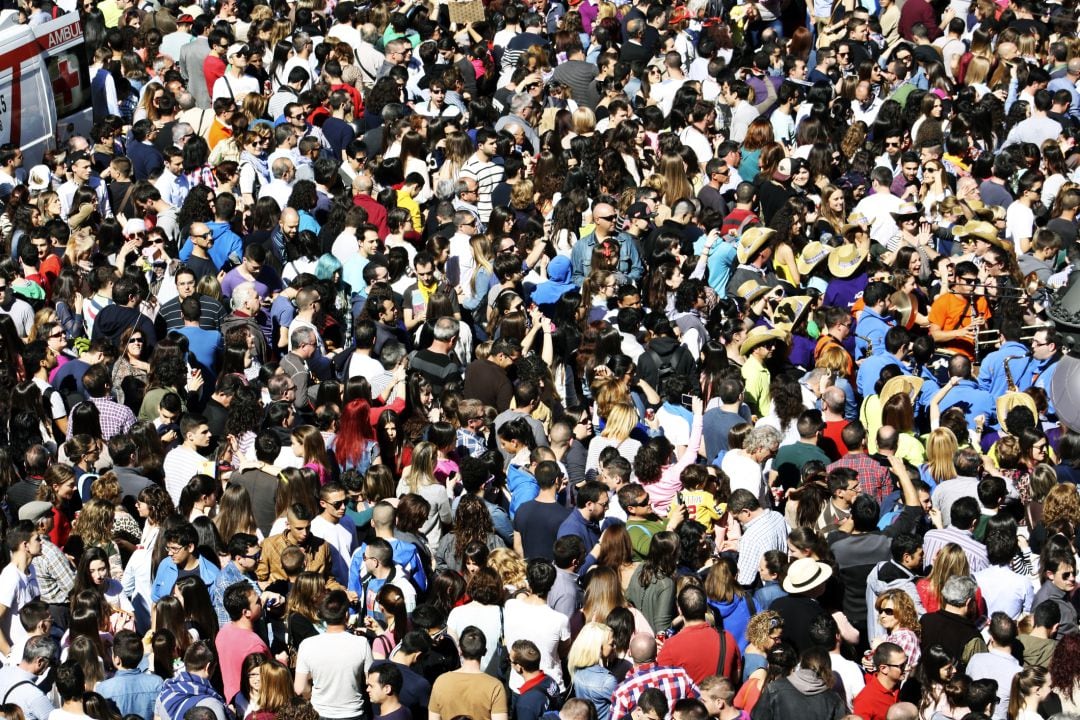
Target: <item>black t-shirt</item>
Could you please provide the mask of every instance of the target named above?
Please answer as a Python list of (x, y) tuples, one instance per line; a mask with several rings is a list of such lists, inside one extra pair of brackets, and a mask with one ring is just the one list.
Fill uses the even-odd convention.
[(217, 276), (219, 270), (214, 263), (209, 259), (198, 258), (192, 255), (183, 263), (196, 274), (197, 280), (207, 276)]
[[(431, 684), (420, 674), (407, 665), (387, 660), (377, 660), (372, 663), (372, 670), (382, 665), (389, 664), (395, 665), (401, 672), (403, 681), (401, 689), (398, 695), (399, 702), (410, 711), (412, 720), (422, 720), (427, 717), (427, 706), (430, 700)], [(392, 716), (380, 716), (380, 718), (387, 718)]]
[(513, 523), (515, 531), (521, 534), (525, 558), (541, 557), (554, 561), (553, 548), (559, 527), (570, 513), (571, 509), (557, 503), (543, 503), (536, 500), (531, 500), (521, 505), (516, 512)]

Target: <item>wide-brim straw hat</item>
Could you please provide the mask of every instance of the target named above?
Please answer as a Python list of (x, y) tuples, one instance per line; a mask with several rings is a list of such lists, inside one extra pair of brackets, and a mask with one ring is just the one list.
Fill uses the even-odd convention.
[(807, 275), (813, 271), (815, 267), (825, 260), (831, 255), (833, 248), (818, 241), (812, 241), (807, 244), (795, 259), (795, 263), (800, 275)]
[(895, 395), (900, 394), (906, 394), (912, 400), (913, 406), (915, 400), (922, 388), (924, 383), (924, 379), (920, 377), (909, 375), (899, 375), (888, 380), (883, 386), (879, 396), (880, 405), (883, 407), (889, 399)]
[(830, 255), (828, 259), (829, 271), (834, 277), (845, 278), (852, 276), (864, 263), (868, 255), (868, 250), (863, 250), (856, 244), (849, 243), (836, 248)]
[(774, 341), (787, 342), (787, 334), (782, 328), (767, 328), (763, 326), (758, 326), (751, 329), (740, 347), (740, 353), (746, 357), (757, 347), (763, 344)]
[(1009, 412), (1014, 408), (1020, 406), (1027, 407), (1031, 412), (1036, 421), (1038, 421), (1039, 415), (1036, 404), (1033, 398), (1026, 393), (1020, 392), (1008, 392), (996, 398), (996, 416), (1003, 432), (1008, 433), (1008, 429), (1006, 425), (1006, 418)]
[(786, 322), (790, 323), (793, 327), (798, 326), (799, 322), (805, 317), (811, 306), (811, 298), (808, 296), (788, 296), (779, 302), (774, 312), (774, 317), (781, 318)]
[(771, 288), (758, 282), (757, 280), (750, 279), (741, 284), (736, 291), (736, 296), (747, 306), (752, 304), (769, 292)]
[(954, 237), (962, 238), (967, 237), (972, 237), (980, 239), (997, 247), (1003, 250), (1011, 252), (1014, 250), (1013, 245), (1000, 236), (996, 227), (990, 222), (974, 220), (962, 225), (954, 226), (952, 230)]
[(746, 230), (739, 239), (736, 248), (738, 261), (745, 264), (751, 258), (775, 235), (775, 231), (769, 228), (758, 226)]

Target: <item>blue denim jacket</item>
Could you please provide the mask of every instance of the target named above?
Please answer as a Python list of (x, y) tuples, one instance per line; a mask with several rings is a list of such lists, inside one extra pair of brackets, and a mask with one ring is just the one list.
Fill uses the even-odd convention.
[(579, 669), (573, 675), (574, 696), (590, 702), (596, 707), (598, 720), (610, 720), (611, 699), (617, 685), (615, 678), (607, 669), (600, 665), (595, 665)]
[(97, 692), (107, 699), (114, 701), (121, 714), (125, 716), (131, 714), (146, 718), (152, 718), (154, 713), (154, 705), (164, 681), (156, 674), (143, 672), (136, 669), (119, 669), (112, 678), (102, 681), (97, 688)]

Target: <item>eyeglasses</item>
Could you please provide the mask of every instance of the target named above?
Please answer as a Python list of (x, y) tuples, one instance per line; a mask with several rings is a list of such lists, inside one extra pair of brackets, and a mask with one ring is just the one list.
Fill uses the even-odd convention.
[(611, 221), (615, 219), (618, 215), (610, 215), (608, 216), (596, 216), (594, 220), (601, 221)]
[(128, 340), (128, 344), (142, 344), (144, 343), (144, 339), (140, 337), (138, 338), (131, 338)]
[(1071, 579), (1075, 577), (1075, 572), (1064, 572), (1061, 576), (1062, 579), (1067, 580)]
[(183, 550), (184, 548), (180, 546), (176, 545), (166, 545), (166, 551), (169, 556), (175, 555), (177, 553)]
[(908, 664), (906, 660), (902, 663), (883, 663), (882, 665), (889, 667), (893, 667), (901, 670), (902, 671), (906, 669)]
[(324, 500), (323, 502), (327, 505), (332, 507), (335, 509), (339, 509), (345, 506), (347, 500), (333, 501), (328, 501)]
[(901, 143), (899, 142), (889, 142), (887, 141), (884, 143), (885, 147), (900, 147)]
[(894, 608), (887, 608), (883, 607), (878, 609), (878, 613), (884, 615), (892, 617), (896, 614)]
[(244, 555), (245, 558), (250, 560), (257, 561), (261, 559), (261, 551), (257, 551), (251, 555)]
[(212, 233), (209, 232), (205, 233), (192, 233), (191, 236), (193, 239), (202, 238), (208, 238), (212, 237)]

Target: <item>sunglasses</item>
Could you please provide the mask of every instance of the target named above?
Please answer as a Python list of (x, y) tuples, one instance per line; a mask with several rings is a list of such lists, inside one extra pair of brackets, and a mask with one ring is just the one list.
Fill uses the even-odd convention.
[(326, 504), (336, 509), (339, 509), (345, 506), (347, 500), (341, 500), (336, 502), (326, 501), (322, 501)]
[(894, 608), (879, 608), (878, 613), (884, 615), (892, 617), (896, 614)]

